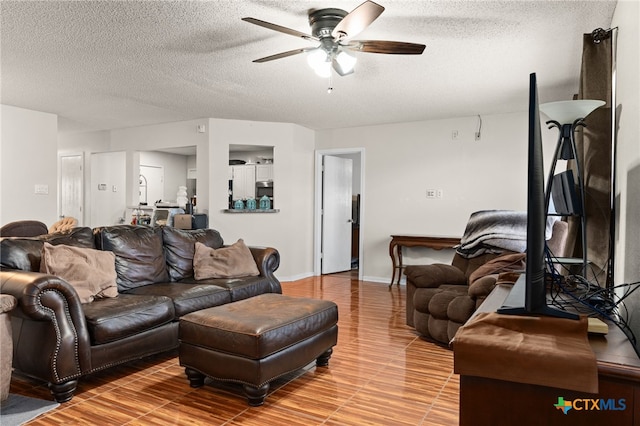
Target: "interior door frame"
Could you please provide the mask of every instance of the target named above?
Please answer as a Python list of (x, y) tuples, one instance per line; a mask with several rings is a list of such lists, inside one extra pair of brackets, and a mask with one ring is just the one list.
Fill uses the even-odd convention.
[(79, 183), (80, 189), (80, 201), (81, 214), (76, 218), (78, 221), (78, 226), (83, 226), (84, 224), (86, 212), (85, 203), (85, 185), (86, 175), (85, 152), (69, 152), (69, 153), (58, 154), (58, 171), (57, 182), (58, 186), (57, 215), (59, 219), (62, 218), (63, 213), (62, 208), (62, 196), (63, 198), (62, 189), (62, 166), (63, 158), (68, 157), (80, 157), (81, 165), (81, 173), (82, 177)]
[(363, 256), (364, 252), (363, 245), (363, 226), (366, 218), (365, 211), (365, 148), (344, 148), (338, 149), (315, 150), (315, 179), (314, 200), (315, 198), (314, 211), (314, 276), (321, 276), (321, 255), (322, 233), (322, 219), (321, 215), (322, 203), (322, 186), (323, 182), (322, 175), (323, 156), (328, 155), (359, 154), (360, 164), (360, 225), (359, 242), (358, 279), (362, 281), (363, 273)]

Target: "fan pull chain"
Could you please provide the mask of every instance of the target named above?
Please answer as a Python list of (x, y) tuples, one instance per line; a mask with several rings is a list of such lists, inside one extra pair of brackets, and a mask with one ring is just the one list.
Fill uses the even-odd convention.
[(332, 74), (330, 74), (329, 77), (329, 82), (327, 90), (328, 95), (329, 94), (331, 94), (333, 90), (332, 83)]

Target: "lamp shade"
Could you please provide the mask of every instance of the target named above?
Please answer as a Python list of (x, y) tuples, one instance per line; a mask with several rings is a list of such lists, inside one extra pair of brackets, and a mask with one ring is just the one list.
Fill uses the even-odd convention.
[(328, 59), (327, 51), (326, 53), (322, 48), (318, 48), (311, 51), (307, 56), (307, 61), (310, 67), (315, 71), (318, 76), (323, 77), (329, 77), (331, 73), (331, 63)]
[(357, 59), (355, 56), (349, 54), (342, 49), (336, 56), (335, 60), (336, 60), (338, 64), (343, 75), (348, 74), (353, 72)]
[(593, 111), (606, 103), (600, 100), (572, 100), (570, 101), (564, 101), (545, 103), (539, 106), (540, 111), (552, 120), (556, 121), (561, 124), (572, 124), (575, 120), (585, 118)]

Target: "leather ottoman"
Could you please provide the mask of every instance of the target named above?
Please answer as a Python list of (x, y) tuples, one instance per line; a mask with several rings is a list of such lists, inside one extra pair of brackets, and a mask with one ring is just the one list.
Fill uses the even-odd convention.
[(179, 331), (179, 358), (192, 387), (202, 387), (206, 376), (216, 380), (241, 382), (250, 406), (262, 405), (269, 389), (270, 381), (305, 366), (315, 359), (317, 366), (327, 366), (332, 353), (332, 347), (336, 345), (338, 312), (334, 302), (307, 298), (298, 298), (270, 293), (188, 314), (180, 318)]

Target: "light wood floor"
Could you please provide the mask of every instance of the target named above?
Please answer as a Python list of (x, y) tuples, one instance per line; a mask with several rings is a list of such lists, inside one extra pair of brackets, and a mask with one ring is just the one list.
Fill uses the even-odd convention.
[[(238, 386), (209, 382), (200, 389), (190, 388), (175, 352), (150, 358), (111, 369), (80, 380), (79, 389), (72, 400), (32, 421), (29, 425), (85, 424), (100, 425), (415, 425), (454, 425), (458, 424), (459, 377), (453, 374), (452, 351), (420, 339), (413, 330), (405, 325), (405, 287), (358, 281), (349, 272), (283, 283), (283, 292), (288, 295), (332, 300), (339, 306), (339, 330), (338, 343), (327, 368), (317, 367), (313, 363), (297, 373), (273, 382), (263, 407), (249, 407)], [(44, 385), (14, 374), (10, 392), (50, 400), (49, 390)]]

